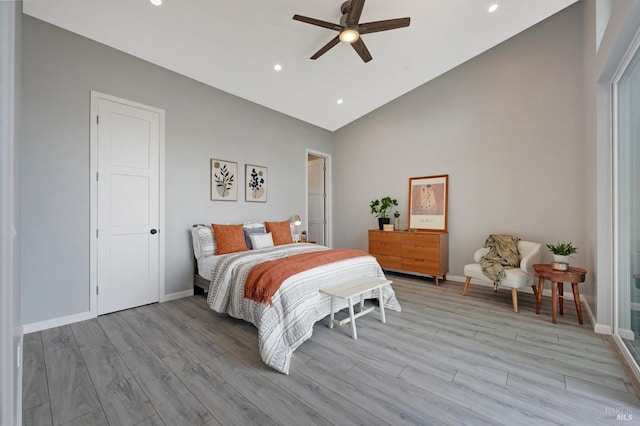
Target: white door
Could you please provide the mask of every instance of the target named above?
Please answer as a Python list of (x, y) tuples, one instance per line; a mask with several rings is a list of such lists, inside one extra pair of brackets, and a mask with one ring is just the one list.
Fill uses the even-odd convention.
[(325, 202), (326, 198), (325, 187), (325, 158), (316, 158), (308, 161), (308, 231), (308, 239), (322, 245), (325, 245), (326, 239), (326, 211)]
[(97, 108), (97, 170), (97, 311), (98, 315), (159, 301), (159, 215), (160, 113), (109, 99), (99, 98)]

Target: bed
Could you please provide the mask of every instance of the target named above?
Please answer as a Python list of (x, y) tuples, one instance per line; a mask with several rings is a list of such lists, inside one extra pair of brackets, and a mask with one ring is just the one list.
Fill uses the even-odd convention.
[[(265, 364), (284, 374), (288, 374), (292, 354), (303, 342), (311, 337), (315, 323), (330, 314), (330, 297), (318, 292), (321, 288), (362, 276), (384, 277), (384, 273), (375, 258), (364, 252), (360, 255), (318, 266), (291, 276), (284, 280), (271, 299), (271, 304), (258, 302), (244, 297), (244, 287), (247, 277), (254, 266), (266, 261), (307, 253), (319, 253), (330, 249), (320, 245), (308, 243), (285, 243), (272, 246), (253, 248), (237, 252), (216, 254), (216, 248), (204, 247), (208, 254), (204, 256), (202, 247), (197, 246), (204, 240), (209, 241), (208, 227), (196, 224), (193, 229), (194, 253), (197, 260), (197, 274), (208, 282), (207, 304), (213, 310), (251, 323), (257, 328), (260, 354)], [(400, 306), (390, 285), (383, 288), (384, 308), (400, 311)], [(333, 309), (337, 311), (347, 307), (347, 302), (343, 301)], [(367, 300), (378, 296), (370, 292), (364, 295)]]

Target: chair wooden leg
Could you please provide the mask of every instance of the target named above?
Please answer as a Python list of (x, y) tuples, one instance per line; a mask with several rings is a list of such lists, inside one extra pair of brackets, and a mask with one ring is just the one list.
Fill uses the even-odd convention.
[(513, 311), (516, 313), (518, 313), (518, 307), (517, 294), (517, 290), (516, 288), (512, 288), (512, 293)]
[(534, 296), (536, 299), (537, 301), (537, 287), (534, 285), (530, 286), (532, 287)]
[(466, 278), (462, 293), (463, 296), (466, 295), (468, 288), (470, 283), (471, 277), (466, 277)]

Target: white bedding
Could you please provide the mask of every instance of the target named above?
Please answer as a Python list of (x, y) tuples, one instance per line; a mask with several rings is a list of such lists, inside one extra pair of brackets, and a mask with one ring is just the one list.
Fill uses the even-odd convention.
[(209, 256), (207, 257), (203, 257), (197, 260), (197, 267), (198, 275), (207, 280), (210, 281), (212, 276), (213, 270), (218, 262), (222, 256)]
[[(275, 247), (218, 256), (203, 263), (211, 272), (207, 303), (215, 311), (248, 321), (257, 327), (261, 357), (266, 364), (283, 373), (288, 374), (291, 356), (294, 350), (312, 335), (313, 326), (316, 322), (330, 314), (330, 298), (319, 293), (320, 288), (362, 276), (384, 277), (384, 273), (374, 257), (367, 255), (331, 263), (302, 272), (287, 279), (273, 297), (271, 306), (244, 298), (244, 283), (251, 268), (261, 261), (284, 257), (289, 255), (317, 250), (326, 250), (326, 247), (313, 244), (288, 244)], [(400, 306), (390, 285), (383, 288), (384, 308), (400, 311)], [(347, 306), (346, 300), (334, 307), (339, 310)], [(199, 270), (200, 275), (206, 278), (205, 270)], [(370, 293), (364, 295), (369, 298), (378, 296)]]

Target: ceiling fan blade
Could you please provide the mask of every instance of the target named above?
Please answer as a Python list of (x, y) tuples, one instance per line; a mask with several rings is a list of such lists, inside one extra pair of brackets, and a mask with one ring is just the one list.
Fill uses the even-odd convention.
[(362, 59), (365, 63), (366, 63), (373, 59), (365, 44), (361, 37), (357, 41), (351, 44), (354, 49)]
[(342, 27), (338, 24), (333, 23), (304, 16), (298, 15), (297, 14), (293, 16), (293, 19), (299, 21), (310, 24), (337, 31), (341, 31)]
[(410, 17), (401, 18), (385, 20), (359, 24), (359, 30), (360, 34), (368, 34), (383, 31), (406, 27), (410, 25)]
[(313, 60), (317, 59), (329, 50), (340, 42), (339, 40), (339, 36), (336, 36), (312, 56), (309, 58)]
[(348, 25), (355, 25), (358, 23), (361, 16), (365, 1), (366, 0), (351, 0), (351, 3), (348, 15), (347, 14), (346, 23)]

